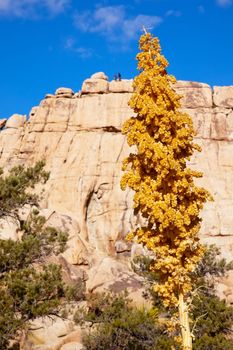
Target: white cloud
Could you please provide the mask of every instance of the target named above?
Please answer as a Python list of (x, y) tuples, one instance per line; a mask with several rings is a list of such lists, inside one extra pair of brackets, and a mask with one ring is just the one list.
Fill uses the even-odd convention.
[(232, 0), (216, 0), (218, 6), (219, 5), (221, 7), (227, 7), (232, 5)]
[(25, 18), (29, 17), (32, 18), (36, 17), (40, 17), (41, 11), (45, 11), (48, 15), (57, 15), (63, 12), (68, 4), (70, 3), (70, 0), (0, 0), (0, 15), (4, 15), (14, 17), (20, 17)]
[(168, 10), (165, 15), (165, 16), (170, 17), (170, 16), (179, 17), (182, 15), (180, 11), (176, 10)]
[(125, 43), (130, 40), (135, 39), (142, 31), (142, 27), (144, 26), (151, 30), (162, 22), (162, 18), (157, 16), (142, 15), (142, 14), (133, 17), (129, 17), (127, 14), (124, 6), (107, 6), (97, 8), (94, 12), (88, 11), (84, 12), (80, 14), (76, 14), (74, 18), (75, 24), (77, 28), (84, 32), (94, 33), (98, 33), (106, 37), (108, 41), (114, 42), (117, 41), (121, 43)]
[(80, 14), (75, 14), (75, 24), (81, 31), (94, 33), (95, 32), (108, 35), (112, 32), (119, 26), (121, 26), (124, 20), (125, 15), (124, 6), (109, 6), (107, 7), (101, 7), (97, 9), (92, 13), (91, 11), (86, 11)]
[(67, 38), (64, 47), (65, 49), (73, 52), (77, 54), (80, 58), (85, 59), (89, 58), (93, 56), (93, 50), (90, 48), (85, 47), (77, 46), (76, 40), (74, 38), (70, 37), (71, 38)]

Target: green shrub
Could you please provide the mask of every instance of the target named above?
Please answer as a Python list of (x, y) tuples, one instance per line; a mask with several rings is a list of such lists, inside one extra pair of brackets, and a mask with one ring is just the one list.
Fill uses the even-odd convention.
[[(150, 310), (142, 309), (138, 309), (132, 306), (131, 302), (126, 295), (104, 294), (92, 294), (87, 297), (87, 308), (79, 309), (75, 316), (75, 322), (82, 325), (89, 326), (89, 331), (84, 332), (83, 340), (84, 348), (90, 350), (170, 350), (180, 350), (181, 346), (173, 339), (178, 333), (175, 327), (172, 335), (167, 330), (166, 321), (171, 321), (176, 311), (175, 309), (165, 309), (157, 295), (151, 287), (158, 277), (155, 273), (150, 271), (150, 258), (146, 257), (137, 257), (133, 263), (134, 271), (144, 277), (147, 290), (145, 294), (145, 298), (151, 298), (155, 306)], [(228, 270), (232, 269), (232, 263), (227, 264), (225, 260), (219, 258), (219, 249), (214, 246), (210, 246), (206, 251), (202, 259), (192, 277), (193, 281), (196, 285), (197, 292), (192, 296), (191, 315), (192, 318), (191, 323), (194, 337), (193, 346), (193, 350), (233, 350), (233, 342), (227, 338), (227, 334), (230, 334), (233, 323), (233, 308), (227, 305), (225, 301), (218, 298), (215, 294), (214, 285), (215, 277), (224, 276)]]
[[(88, 323), (90, 328), (89, 332), (85, 332), (83, 339), (83, 343), (86, 349), (91, 350), (138, 350), (166, 350), (170, 350), (172, 345), (175, 346), (175, 342), (167, 336), (165, 327), (158, 321), (158, 310), (154, 308), (147, 310), (144, 308), (139, 309), (132, 306), (130, 301), (126, 295), (104, 294), (95, 294), (88, 297), (88, 308), (85, 310), (79, 310), (76, 314), (74, 320), (79, 324)], [(174, 349), (178, 349), (176, 346)]]
[(58, 254), (65, 249), (67, 238), (67, 234), (53, 227), (45, 227), (45, 218), (39, 214), (39, 210), (33, 210), (26, 220), (21, 220), (19, 210), (28, 204), (38, 207), (39, 198), (36, 194), (31, 194), (30, 191), (38, 182), (43, 182), (47, 180), (48, 174), (43, 170), (44, 164), (40, 161), (35, 167), (24, 169), (22, 166), (13, 168), (6, 177), (1, 171), (0, 176), (0, 219), (7, 217), (11, 217), (18, 225), (22, 233), (21, 239), (17, 241), (0, 239), (0, 315), (0, 349), (8, 349), (11, 341), (17, 338), (18, 332), (27, 326), (29, 322), (37, 317), (41, 317), (49, 315), (58, 315), (60, 311), (63, 301), (67, 299), (77, 299), (81, 297), (80, 290), (78, 286), (70, 288), (63, 283), (61, 270), (60, 266), (53, 264), (47, 264), (46, 259), (53, 254)]
[[(192, 323), (194, 339), (193, 344), (193, 350), (233, 350), (233, 342), (227, 339), (226, 335), (231, 334), (231, 330), (233, 325), (233, 307), (226, 304), (225, 300), (222, 300), (216, 295), (215, 290), (216, 277), (220, 277), (226, 275), (227, 271), (232, 270), (233, 263), (227, 263), (225, 259), (220, 258), (220, 249), (213, 245), (206, 247), (205, 254), (192, 275), (193, 284), (196, 286), (196, 292), (191, 296), (192, 302), (190, 309), (190, 314)], [(169, 320), (176, 310), (172, 309), (165, 310), (158, 296), (153, 290), (152, 286), (157, 280), (158, 276), (154, 272), (150, 271), (150, 265), (151, 259), (148, 257), (137, 256), (132, 264), (134, 271), (144, 277), (147, 290), (145, 294), (145, 298), (152, 298), (154, 305), (158, 308), (160, 316), (162, 313)]]
[(231, 350), (233, 349), (233, 345), (232, 340), (227, 340), (225, 336), (221, 334), (220, 334), (213, 337), (211, 336), (205, 335), (199, 338), (195, 339), (194, 345), (193, 348), (195, 350)]

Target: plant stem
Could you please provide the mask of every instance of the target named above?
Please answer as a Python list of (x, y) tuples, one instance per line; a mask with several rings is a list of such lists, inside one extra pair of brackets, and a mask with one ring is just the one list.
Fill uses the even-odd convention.
[(188, 309), (186, 302), (185, 303), (183, 293), (180, 293), (179, 296), (179, 315), (181, 327), (182, 341), (183, 346), (183, 350), (192, 350), (192, 337), (191, 335), (189, 322)]

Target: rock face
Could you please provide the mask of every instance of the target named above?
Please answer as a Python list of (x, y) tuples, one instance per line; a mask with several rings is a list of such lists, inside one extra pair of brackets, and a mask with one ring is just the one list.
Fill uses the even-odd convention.
[(114, 80), (109, 83), (109, 92), (118, 93), (133, 92), (133, 86), (132, 84), (133, 80), (126, 80), (124, 79), (120, 81), (116, 81)]
[[(41, 159), (46, 160), (46, 167), (50, 172), (50, 177), (46, 185), (42, 206), (45, 216), (49, 218), (51, 224), (55, 224), (68, 229), (70, 233), (69, 248), (64, 254), (66, 261), (77, 266), (88, 266), (87, 273), (89, 277), (87, 284), (90, 290), (112, 286), (120, 290), (125, 288), (123, 281), (128, 280), (133, 290), (139, 289), (140, 282), (130, 272), (124, 271), (128, 257), (141, 252), (143, 248), (135, 244), (131, 248), (124, 240), (125, 235), (137, 222), (132, 210), (132, 191), (122, 192), (120, 188), (121, 168), (122, 161), (130, 151), (125, 138), (120, 131), (123, 122), (133, 114), (127, 104), (133, 90), (132, 81), (125, 80), (108, 82), (106, 75), (100, 71), (84, 81), (81, 92), (75, 94), (70, 88), (59, 88), (54, 95), (47, 95), (38, 107), (33, 107), (27, 122), (25, 116), (15, 115), (8, 119), (4, 128), (0, 133), (0, 165), (6, 169), (18, 164), (30, 165)], [(195, 154), (190, 163), (193, 168), (203, 171), (204, 176), (198, 183), (211, 191), (215, 202), (208, 203), (202, 213), (203, 219), (201, 235), (203, 241), (216, 244), (221, 247), (223, 254), (228, 260), (232, 260), (233, 246), (233, 156), (233, 87), (215, 87), (213, 92), (207, 84), (182, 81), (178, 81), (174, 88), (182, 95), (183, 109), (192, 116), (197, 133), (196, 140), (202, 147), (202, 152)], [(228, 281), (222, 281), (221, 293), (231, 299), (233, 284)], [(73, 338), (70, 346), (73, 350), (79, 344), (79, 339)], [(9, 226), (9, 236), (15, 238)], [(101, 272), (106, 271), (106, 280)], [(62, 349), (69, 349), (68, 345), (64, 345)]]
[[(50, 172), (50, 178), (47, 184), (43, 206), (75, 220), (77, 228), (77, 234), (93, 248), (112, 255), (121, 250), (116, 242), (122, 240), (137, 220), (132, 214), (132, 191), (122, 192), (119, 185), (121, 176), (121, 163), (129, 151), (125, 138), (120, 132), (123, 121), (131, 116), (132, 112), (127, 104), (132, 92), (132, 81), (125, 80), (108, 82), (105, 74), (99, 71), (83, 83), (82, 94), (78, 95), (68, 88), (60, 88), (49, 98), (44, 99), (38, 107), (33, 107), (28, 122), (24, 116), (14, 115), (7, 120), (5, 129), (0, 132), (0, 143), (1, 153), (0, 166), (9, 167), (16, 164), (31, 164), (40, 159), (45, 159), (46, 165)], [(209, 189), (216, 201), (206, 204), (203, 214), (203, 222), (201, 232), (203, 240), (214, 242), (224, 247), (224, 254), (229, 258), (233, 248), (233, 193), (232, 189), (233, 173), (233, 105), (233, 87), (215, 87), (213, 92), (207, 84), (183, 81), (178, 81), (175, 86), (177, 92), (183, 95), (183, 109), (192, 116), (197, 133), (196, 140), (201, 145), (203, 150), (200, 154), (196, 153), (191, 162), (192, 167), (203, 171), (204, 176), (200, 183)]]
[(219, 87), (215, 86), (214, 89), (213, 99), (214, 103), (215, 106), (222, 107), (233, 108), (233, 86), (223, 86)]
[(183, 107), (184, 105), (187, 109), (188, 108), (212, 107), (212, 91), (210, 86), (206, 84), (202, 83), (193, 82), (187, 81), (179, 81), (175, 84), (175, 88), (179, 94), (183, 96), (182, 101)]

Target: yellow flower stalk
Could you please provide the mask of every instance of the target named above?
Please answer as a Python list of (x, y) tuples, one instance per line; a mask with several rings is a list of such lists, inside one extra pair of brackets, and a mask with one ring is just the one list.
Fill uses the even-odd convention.
[(202, 257), (204, 249), (199, 240), (198, 235), (201, 219), (199, 215), (204, 203), (211, 198), (208, 190), (195, 186), (194, 179), (203, 175), (187, 167), (187, 162), (195, 150), (200, 151), (200, 147), (194, 143), (194, 131), (192, 119), (187, 113), (181, 112), (180, 96), (175, 91), (173, 85), (176, 81), (174, 77), (168, 74), (166, 70), (168, 63), (161, 51), (159, 40), (147, 33), (140, 38), (140, 51), (137, 55), (139, 74), (134, 80), (134, 92), (129, 102), (129, 106), (134, 110), (136, 116), (132, 117), (125, 122), (122, 128), (122, 133), (127, 135), (127, 141), (130, 146), (136, 146), (136, 153), (130, 153), (123, 163), (124, 174), (121, 181), (121, 186), (123, 190), (128, 186), (135, 191), (134, 198), (134, 208), (136, 213), (140, 212), (146, 223), (144, 227), (139, 227), (128, 236), (135, 239), (154, 253), (154, 258), (151, 269), (159, 274), (160, 278), (159, 283), (154, 285), (154, 289), (162, 299), (165, 305), (169, 307), (179, 306), (181, 330), (183, 341), (183, 349), (188, 350), (192, 349), (192, 341), (189, 328), (187, 298), (192, 288), (190, 275)]

